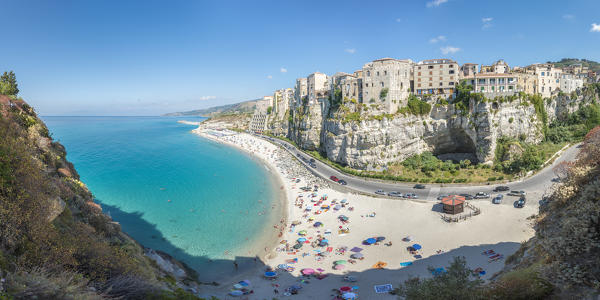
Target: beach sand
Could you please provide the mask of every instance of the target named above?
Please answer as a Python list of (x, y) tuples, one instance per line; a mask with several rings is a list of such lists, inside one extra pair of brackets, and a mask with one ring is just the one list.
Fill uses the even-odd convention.
[[(416, 276), (432, 276), (427, 267), (447, 267), (455, 256), (464, 256), (469, 267), (473, 269), (480, 267), (487, 273), (480, 278), (487, 279), (504, 267), (504, 259), (516, 251), (522, 242), (532, 237), (534, 233), (529, 217), (538, 211), (537, 202), (520, 209), (515, 209), (511, 204), (512, 200), (496, 206), (488, 200), (471, 202), (481, 209), (481, 214), (458, 223), (447, 223), (442, 220), (438, 201), (424, 199), (419, 201), (370, 197), (345, 191), (338, 187), (332, 188), (323, 180), (315, 177), (290, 154), (277, 146), (249, 134), (229, 132), (225, 135), (217, 137), (215, 132), (201, 125), (194, 133), (243, 149), (265, 161), (278, 173), (287, 193), (287, 205), (286, 226), (282, 236), (277, 238), (276, 246), (258, 260), (256, 269), (235, 273), (228, 281), (222, 281), (220, 286), (203, 288), (201, 296), (214, 295), (221, 299), (234, 299), (226, 294), (232, 290), (234, 284), (242, 280), (250, 280), (253, 294), (240, 297), (250, 299), (270, 299), (283, 296), (287, 287), (298, 285), (302, 287), (294, 297), (301, 299), (333, 299), (336, 293), (332, 290), (349, 285), (358, 288), (354, 290), (361, 299), (396, 298), (388, 293), (376, 294), (374, 285), (391, 284), (395, 287), (406, 279)], [(262, 277), (267, 266), (276, 269), (280, 265), (297, 258), (297, 262), (287, 264), (294, 269), (290, 272), (277, 270), (278, 276), (277, 280), (268, 280)], [(320, 280), (314, 277), (303, 277), (300, 272), (304, 268), (320, 269), (328, 276)], [(286, 252), (286, 242), (289, 250), (296, 244), (302, 230), (307, 231), (304, 236), (308, 241), (299, 250)], [(362, 248), (363, 259), (350, 263), (351, 250), (354, 246)], [(490, 249), (504, 257), (492, 262), (482, 252)], [(364, 239), (385, 236), (385, 240), (375, 245), (363, 245)], [(328, 246), (312, 248), (311, 243), (320, 237), (328, 239)], [(299, 189), (305, 186), (313, 187), (316, 183), (319, 187), (315, 198), (313, 192), (304, 192)], [(345, 260), (345, 267), (340, 270), (333, 269), (334, 261)], [(423, 248), (412, 254), (406, 248), (416, 243)], [(359, 281), (351, 283), (342, 281), (345, 275), (355, 276)], [(372, 268), (378, 261), (388, 264), (382, 269)], [(339, 219), (340, 214), (348, 217), (348, 224), (343, 224)], [(338, 210), (333, 208), (345, 199), (345, 206)], [(330, 210), (320, 210), (321, 205), (330, 205)], [(340, 234), (340, 226), (350, 232)], [(337, 250), (344, 247), (348, 247), (344, 254)], [(321, 222), (324, 226), (314, 227), (315, 222)], [(324, 256), (318, 255), (317, 251), (329, 253)], [(402, 241), (406, 237), (411, 237), (411, 242)], [(298, 226), (292, 226), (293, 221), (300, 222)], [(413, 263), (403, 268), (401, 263)], [(321, 200), (326, 194), (326, 201), (312, 202)], [(391, 241), (392, 246), (384, 245)]]

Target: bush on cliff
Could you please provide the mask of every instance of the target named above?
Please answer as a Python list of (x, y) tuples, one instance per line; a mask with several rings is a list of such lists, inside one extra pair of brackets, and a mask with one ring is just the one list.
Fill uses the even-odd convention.
[(399, 109), (398, 112), (404, 114), (409, 114), (409, 113), (417, 116), (428, 115), (431, 110), (431, 105), (425, 101), (419, 99), (415, 96), (414, 95), (410, 95), (408, 99), (407, 106)]

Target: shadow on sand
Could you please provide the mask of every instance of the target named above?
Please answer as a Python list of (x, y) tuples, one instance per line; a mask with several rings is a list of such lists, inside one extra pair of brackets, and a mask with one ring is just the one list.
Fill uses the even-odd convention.
[[(374, 293), (374, 285), (391, 284), (395, 287), (400, 283), (412, 277), (419, 276), (432, 276), (428, 270), (430, 266), (436, 268), (448, 266), (455, 256), (466, 256), (468, 266), (472, 269), (480, 267), (487, 272), (481, 279), (487, 279), (504, 267), (504, 259), (515, 252), (520, 247), (520, 243), (510, 242), (472, 246), (465, 246), (421, 259), (414, 260), (410, 266), (393, 265), (388, 264), (385, 269), (374, 269), (370, 268), (360, 272), (348, 271), (343, 274), (330, 274), (322, 280), (312, 277), (301, 276), (299, 268), (290, 273), (279, 271), (277, 279), (273, 280), (267, 280), (262, 276), (267, 267), (261, 259), (256, 257), (235, 257), (236, 269), (232, 259), (224, 259), (212, 260), (206, 257), (190, 255), (183, 250), (170, 243), (156, 227), (143, 219), (143, 214), (138, 212), (132, 213), (125, 212), (114, 206), (102, 205), (105, 213), (110, 213), (113, 219), (121, 224), (125, 232), (137, 240), (151, 241), (143, 245), (165, 252), (197, 271), (201, 282), (210, 283), (214, 281), (219, 282), (219, 286), (206, 286), (200, 291), (200, 295), (204, 297), (216, 296), (220, 299), (235, 299), (226, 295), (231, 289), (233, 283), (246, 279), (250, 280), (256, 293), (248, 296), (248, 299), (271, 299), (282, 295), (285, 289), (293, 285), (299, 285), (303, 287), (298, 294), (303, 299), (332, 299), (333, 290), (345, 286), (353, 286), (358, 288), (357, 292), (362, 299), (396, 299), (395, 295)], [(316, 262), (312, 256), (298, 259), (311, 260), (313, 268), (322, 268), (326, 273), (333, 272), (332, 266)], [(487, 250), (493, 250), (497, 253), (503, 254), (505, 258), (493, 262), (488, 262), (488, 257), (481, 253)], [(399, 242), (394, 246), (401, 246), (394, 251), (403, 251), (413, 243)], [(344, 282), (344, 276), (352, 276), (357, 278), (357, 282)], [(338, 259), (347, 259), (350, 254), (340, 255)], [(283, 253), (277, 254), (286, 258), (293, 258)], [(363, 248), (386, 246), (359, 246)], [(278, 290), (277, 295), (273, 290)], [(358, 261), (359, 267), (362, 262)]]

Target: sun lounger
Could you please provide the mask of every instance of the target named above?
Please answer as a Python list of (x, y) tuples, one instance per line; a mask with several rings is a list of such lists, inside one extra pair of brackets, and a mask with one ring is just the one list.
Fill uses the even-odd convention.
[(494, 254), (494, 250), (489, 249), (491, 250), (487, 250), (483, 252), (482, 251), (482, 255), (489, 255)]
[(503, 259), (503, 255), (499, 255), (499, 256), (492, 258), (491, 257), (488, 261), (489, 263), (500, 260), (501, 259)]
[(490, 259), (494, 259), (502, 255), (499, 254), (495, 254), (488, 257)]

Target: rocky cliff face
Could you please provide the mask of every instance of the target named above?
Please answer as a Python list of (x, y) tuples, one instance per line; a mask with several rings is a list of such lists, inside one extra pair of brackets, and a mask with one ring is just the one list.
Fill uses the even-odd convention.
[[(393, 162), (401, 161), (413, 155), (428, 151), (438, 155), (453, 153), (463, 153), (462, 157), (468, 157), (481, 163), (491, 164), (495, 157), (496, 141), (501, 137), (517, 138), (530, 143), (537, 143), (543, 140), (543, 114), (525, 97), (505, 101), (495, 100), (480, 101), (470, 100), (468, 111), (457, 110), (453, 105), (435, 105), (429, 114), (422, 116), (402, 114), (375, 116), (370, 112), (366, 105), (348, 102), (337, 108), (331, 109), (325, 106), (304, 107), (296, 112), (290, 127), (288, 136), (304, 149), (322, 151), (331, 160), (356, 169), (379, 169)], [(576, 110), (579, 104), (587, 101), (593, 97), (581, 91), (575, 99), (563, 94), (543, 103), (547, 117), (547, 122)]]

